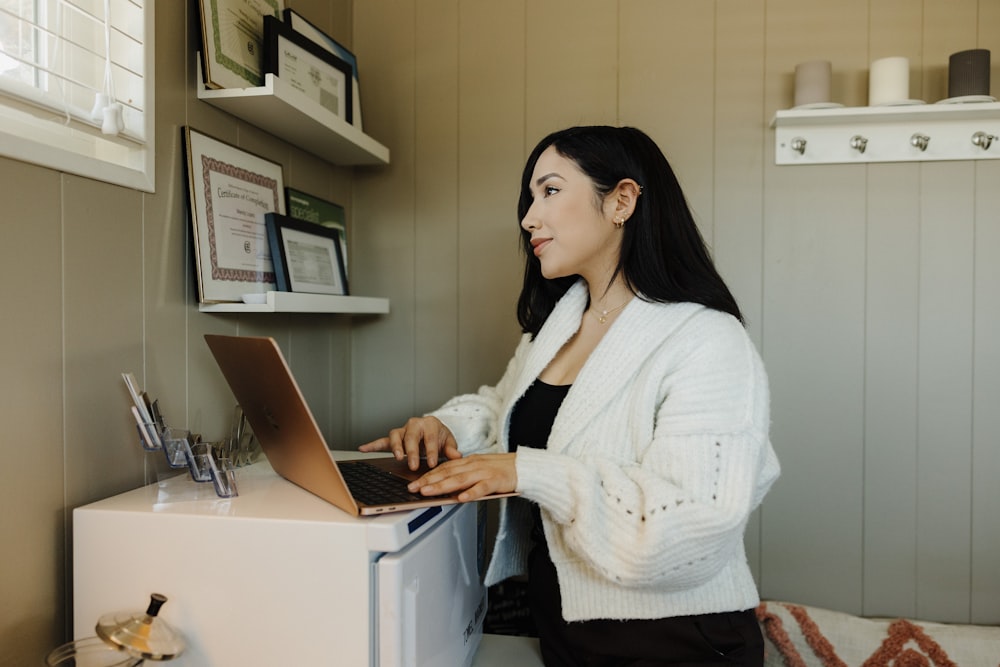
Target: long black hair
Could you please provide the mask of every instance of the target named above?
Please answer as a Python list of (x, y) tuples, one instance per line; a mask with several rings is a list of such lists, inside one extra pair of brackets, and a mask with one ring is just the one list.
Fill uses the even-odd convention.
[[(523, 171), (517, 218), (522, 222), (533, 202), (531, 178), (540, 154), (551, 145), (562, 157), (572, 160), (593, 182), (600, 201), (624, 179), (631, 178), (642, 186), (634, 211), (624, 226), (620, 257), (613, 277), (622, 276), (629, 289), (645, 300), (655, 302), (694, 302), (732, 315), (743, 323), (743, 318), (735, 299), (716, 269), (674, 173), (660, 148), (642, 131), (630, 127), (590, 126), (570, 128), (550, 134), (539, 142), (529, 157)], [(576, 276), (547, 279), (542, 275), (540, 260), (533, 254), (530, 242), (531, 233), (521, 228), (522, 249), (526, 257), (523, 284), (517, 307), (518, 320), (524, 332), (537, 334), (557, 302), (576, 280)]]

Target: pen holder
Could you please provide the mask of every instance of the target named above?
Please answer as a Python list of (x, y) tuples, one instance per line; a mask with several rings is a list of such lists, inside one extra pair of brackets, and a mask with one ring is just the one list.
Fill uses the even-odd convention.
[(123, 373), (122, 376), (133, 402), (130, 409), (136, 424), (140, 445), (147, 452), (162, 451), (168, 466), (173, 469), (187, 468), (195, 482), (212, 482), (216, 493), (219, 497), (230, 498), (238, 495), (233, 461), (230, 455), (239, 456), (252, 447), (253, 437), (240, 411), (239, 430), (234, 427), (233, 436), (226, 443), (202, 443), (200, 437), (187, 430), (168, 427), (159, 407), (158, 400), (150, 400), (146, 392), (140, 389), (133, 373)]
[(194, 443), (186, 442), (185, 447), (185, 455), (190, 473), (193, 480), (197, 482), (207, 482), (212, 481), (212, 453), (210, 447), (205, 443), (198, 442)]
[(238, 492), (236, 482), (235, 471), (232, 460), (228, 458), (223, 458), (217, 459), (211, 455), (210, 462), (212, 467), (211, 474), (212, 480), (215, 487), (216, 495), (226, 498), (238, 496)]
[(190, 432), (184, 429), (170, 428), (164, 428), (161, 433), (161, 439), (163, 451), (168, 465), (172, 468), (178, 468), (189, 467), (191, 460), (190, 444), (191, 442)]
[(155, 424), (148, 422), (142, 422), (136, 426), (139, 436), (139, 440), (140, 444), (145, 451), (157, 451), (162, 448), (162, 444), (159, 438), (159, 429)]
[(239, 496), (233, 463), (219, 448), (217, 443), (205, 443), (200, 441), (186, 429), (168, 427), (158, 430), (154, 424), (144, 422), (137, 426), (141, 446), (148, 452), (162, 451), (167, 464), (172, 469), (187, 468), (194, 482), (212, 482), (216, 493), (219, 497), (228, 498)]

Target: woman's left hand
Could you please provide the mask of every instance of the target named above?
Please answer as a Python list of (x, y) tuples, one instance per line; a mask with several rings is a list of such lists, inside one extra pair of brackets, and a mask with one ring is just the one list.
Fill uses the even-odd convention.
[(462, 502), (475, 500), (484, 496), (496, 493), (508, 493), (516, 490), (517, 478), (515, 463), (516, 453), (492, 454), (473, 455), (444, 462), (409, 484), (410, 492), (431, 496), (453, 493), (461, 491), (457, 498)]

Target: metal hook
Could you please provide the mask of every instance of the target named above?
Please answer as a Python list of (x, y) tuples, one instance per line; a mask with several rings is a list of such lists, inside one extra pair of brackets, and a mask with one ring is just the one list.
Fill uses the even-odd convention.
[(791, 142), (791, 148), (800, 154), (804, 154), (805, 148), (807, 143), (805, 139), (800, 137), (794, 137)]
[(863, 154), (865, 152), (868, 139), (860, 135), (855, 135), (850, 139), (850, 144), (851, 148), (855, 149)]
[(911, 137), (910, 142), (913, 146), (917, 148), (921, 151), (925, 151), (928, 145), (930, 140), (929, 136), (918, 133), (914, 133)]
[(979, 131), (972, 135), (972, 143), (975, 145), (980, 147), (984, 150), (988, 150), (994, 140), (998, 137)]

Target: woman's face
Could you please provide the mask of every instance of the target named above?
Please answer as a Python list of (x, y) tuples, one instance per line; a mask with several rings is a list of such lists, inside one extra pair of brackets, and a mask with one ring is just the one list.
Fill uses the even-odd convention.
[(522, 228), (530, 233), (533, 252), (540, 262), (542, 275), (548, 279), (579, 275), (592, 284), (609, 279), (617, 264), (622, 236), (613, 223), (614, 203), (610, 198), (600, 202), (593, 182), (573, 161), (560, 155), (551, 145), (540, 155), (532, 173), (530, 185), (533, 201), (521, 223)]

